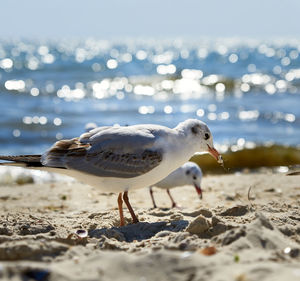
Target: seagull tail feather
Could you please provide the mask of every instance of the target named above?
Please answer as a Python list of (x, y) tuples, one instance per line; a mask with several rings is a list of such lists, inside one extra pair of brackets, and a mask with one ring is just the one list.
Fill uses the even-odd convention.
[(62, 167), (50, 167), (44, 166), (41, 162), (41, 155), (28, 155), (8, 156), (4, 156), (0, 155), (0, 160), (9, 161), (11, 162), (2, 162), (1, 161), (0, 166), (10, 166), (27, 168), (31, 169), (44, 171), (53, 172), (69, 176), (73, 176), (73, 171)]
[(41, 155), (27, 155), (9, 156), (4, 156), (0, 155), (0, 160), (3, 160), (12, 162), (13, 163), (6, 162), (0, 163), (0, 165), (18, 166), (25, 167), (41, 167), (43, 166), (41, 162)]

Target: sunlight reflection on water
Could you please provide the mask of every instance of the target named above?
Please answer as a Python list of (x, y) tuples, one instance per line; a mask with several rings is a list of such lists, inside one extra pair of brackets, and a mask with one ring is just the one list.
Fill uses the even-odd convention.
[(179, 40), (141, 40), (117, 42), (89, 39), (85, 41), (69, 41), (63, 40), (55, 42), (11, 41), (0, 41), (0, 84), (2, 113), (0, 138), (2, 151), (40, 151), (57, 139), (65, 137), (73, 137), (83, 132), (86, 123), (95, 122), (99, 125), (146, 123), (157, 123), (172, 126), (187, 118), (199, 118), (208, 123), (214, 133), (216, 142), (221, 146), (237, 145), (238, 140), (245, 139), (244, 145), (274, 141), (279, 143), (297, 145), (300, 137), (300, 112), (299, 101), (300, 61), (299, 57), (300, 41), (285, 42), (275, 41), (266, 42), (233, 40), (186, 42)]

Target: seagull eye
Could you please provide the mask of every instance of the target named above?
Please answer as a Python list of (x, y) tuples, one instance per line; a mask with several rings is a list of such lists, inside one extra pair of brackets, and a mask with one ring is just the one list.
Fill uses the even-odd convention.
[(205, 138), (204, 136), (205, 140), (208, 140), (210, 137), (209, 133), (205, 133)]
[(198, 178), (195, 176), (193, 176), (193, 179), (196, 180)]

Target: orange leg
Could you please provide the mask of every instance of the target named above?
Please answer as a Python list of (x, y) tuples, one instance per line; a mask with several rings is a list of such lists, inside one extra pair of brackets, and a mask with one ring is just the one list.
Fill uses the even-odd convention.
[(128, 196), (128, 191), (127, 191), (123, 193), (123, 198), (131, 215), (132, 217), (132, 222), (134, 223), (138, 223), (139, 221), (136, 216), (130, 204)]
[(157, 208), (157, 206), (154, 199), (152, 187), (149, 188), (149, 189), (151, 197), (153, 203), (153, 207), (156, 208)]
[(123, 202), (122, 197), (122, 193), (119, 193), (118, 200), (119, 215), (120, 217), (120, 226), (124, 226), (125, 224), (125, 222), (123, 212), (123, 208), (122, 206)]
[(171, 200), (172, 204), (172, 208), (178, 207), (177, 206), (177, 205), (173, 198), (172, 197), (170, 193), (169, 189), (167, 189), (167, 192)]

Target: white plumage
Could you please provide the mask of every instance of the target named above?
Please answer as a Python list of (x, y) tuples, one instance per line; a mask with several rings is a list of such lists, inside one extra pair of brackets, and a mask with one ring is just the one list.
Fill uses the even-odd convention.
[(169, 189), (182, 186), (190, 185), (194, 186), (199, 197), (202, 199), (202, 187), (201, 189), (202, 173), (201, 169), (195, 162), (187, 162), (174, 171), (165, 178), (149, 188), (154, 208), (157, 207), (153, 196), (153, 192), (152, 187), (157, 187), (161, 189), (165, 189), (167, 192), (172, 202), (172, 208), (177, 206), (175, 202), (170, 193)]

